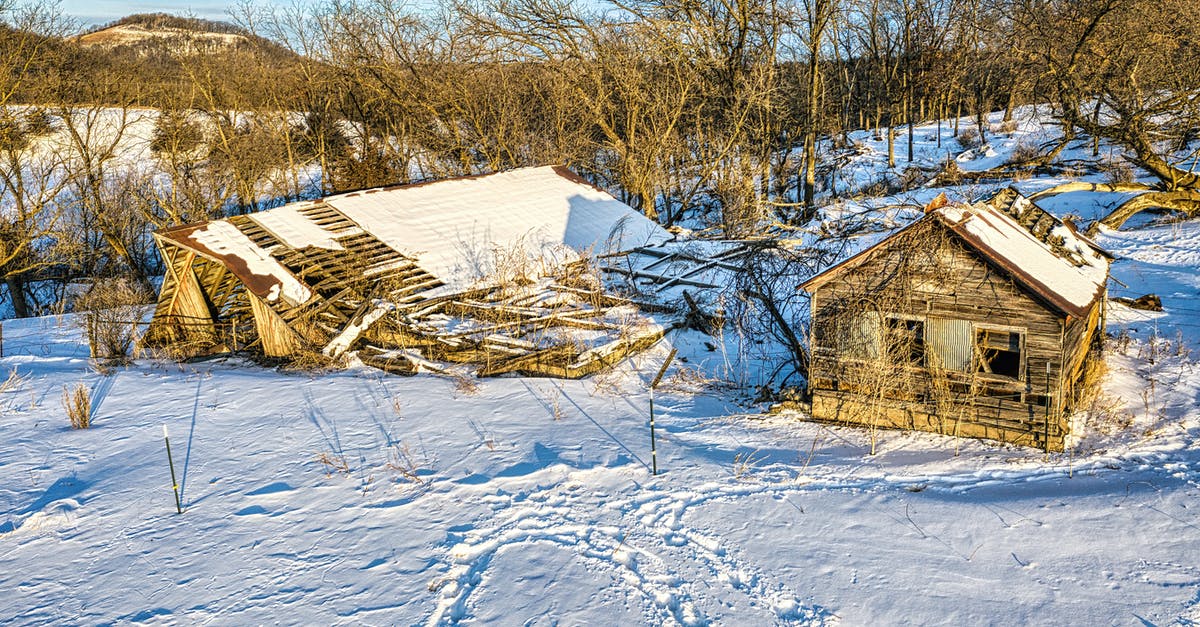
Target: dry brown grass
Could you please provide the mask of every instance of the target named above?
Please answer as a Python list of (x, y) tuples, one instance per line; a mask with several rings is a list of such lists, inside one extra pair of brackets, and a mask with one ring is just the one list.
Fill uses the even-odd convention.
[(97, 280), (87, 292), (76, 301), (77, 310), (89, 312), (83, 317), (93, 357), (111, 364), (127, 362), (138, 335), (137, 330), (143, 311), (143, 306), (150, 302), (153, 296), (133, 281), (118, 278)]
[(747, 481), (751, 479), (753, 473), (761, 462), (766, 458), (766, 454), (759, 454), (758, 450), (749, 452), (736, 454), (733, 463), (733, 474), (735, 479), (739, 481)]
[(389, 461), (386, 466), (390, 470), (396, 472), (411, 483), (421, 485), (425, 483), (419, 476), (420, 469), (408, 445), (403, 443), (393, 445)]
[(15, 366), (13, 367), (6, 378), (0, 384), (0, 394), (15, 391), (25, 385), (29, 379), (28, 375), (21, 375)]
[(472, 375), (467, 373), (456, 371), (447, 371), (447, 373), (452, 379), (454, 387), (455, 393), (459, 395), (473, 395), (479, 393), (479, 386), (478, 379)]
[(141, 353), (144, 357), (155, 360), (174, 362), (184, 362), (196, 356), (210, 353), (214, 342), (207, 340), (198, 340), (188, 341), (183, 340), (161, 345), (146, 346)]
[(1041, 152), (1037, 145), (1026, 140), (1022, 140), (1017, 143), (1012, 152), (1009, 159), (1009, 163), (1019, 165), (1029, 163), (1037, 159), (1041, 156)]
[(16, 405), (15, 398), (15, 393), (26, 387), (29, 380), (29, 376), (20, 374), (16, 367), (13, 367), (5, 379), (0, 382), (0, 413), (13, 409)]
[(1105, 182), (1109, 184), (1127, 184), (1135, 181), (1135, 173), (1133, 168), (1126, 161), (1118, 159), (1107, 159), (1101, 162), (1099, 168), (1104, 174)]
[(91, 401), (89, 391), (85, 384), (79, 383), (73, 389), (63, 385), (62, 398), (62, 404), (73, 429), (88, 429), (91, 425)]
[(1018, 127), (1018, 122), (1015, 120), (1008, 120), (991, 126), (991, 130), (995, 133), (1010, 134), (1016, 131)]
[[(1089, 432), (1106, 437), (1118, 434), (1130, 428), (1134, 421), (1134, 416), (1123, 409), (1125, 403), (1122, 399), (1104, 393), (1102, 383), (1108, 370), (1107, 364), (1101, 359), (1094, 359), (1089, 361), (1074, 392), (1073, 405), (1076, 410), (1081, 412), (1084, 420), (1083, 429), (1076, 436), (1076, 443), (1088, 439)], [(1096, 446), (1093, 441), (1090, 446)]]
[(539, 387), (538, 390), (544, 397), (544, 401), (554, 420), (559, 422), (565, 415), (562, 405), (562, 396), (559, 388), (553, 386), (548, 389)]
[(331, 476), (336, 473), (341, 474), (348, 475), (350, 471), (348, 464), (344, 456), (340, 454), (327, 452), (319, 452), (315, 457), (316, 461), (322, 464), (325, 469), (327, 476)]
[(733, 382), (710, 374), (698, 367), (682, 365), (678, 365), (671, 374), (664, 379), (658, 389), (665, 391), (693, 394), (701, 393), (707, 390), (732, 389), (737, 385)]
[(289, 355), (282, 367), (283, 371), (316, 374), (337, 371), (345, 368), (346, 362), (345, 358), (337, 358), (328, 356), (319, 351), (308, 348), (304, 348)]

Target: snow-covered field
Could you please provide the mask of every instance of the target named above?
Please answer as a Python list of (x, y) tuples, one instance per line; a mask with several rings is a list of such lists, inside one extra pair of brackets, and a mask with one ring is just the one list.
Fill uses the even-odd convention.
[[(1113, 295), (1160, 294), (1166, 311), (1152, 314), (1113, 304), (1110, 309), (1109, 375), (1095, 411), (1078, 417), (1076, 444), (1063, 455), (928, 434), (885, 432), (873, 457), (866, 432), (765, 415), (721, 379), (744, 368), (691, 332), (675, 335), (609, 374), (582, 381), (504, 378), (464, 382), (436, 376), (394, 377), (364, 367), (313, 376), (272, 371), (236, 359), (182, 364), (145, 359), (105, 377), (90, 368), (82, 333), (69, 317), (4, 322), (0, 380), (15, 372), (0, 396), (0, 621), (38, 624), (182, 623), (425, 624), (885, 624), (1194, 625), (1200, 621), (1200, 345), (1200, 221), (1103, 232), (1098, 242), (1115, 252)], [(62, 388), (82, 382), (91, 390), (96, 424), (89, 430), (71, 431), (60, 403)], [(659, 476), (651, 475), (647, 384), (673, 344), (682, 354), (655, 397)], [(177, 516), (161, 430), (169, 427), (184, 514)], [(1090, 218), (1088, 207), (1053, 208)]]

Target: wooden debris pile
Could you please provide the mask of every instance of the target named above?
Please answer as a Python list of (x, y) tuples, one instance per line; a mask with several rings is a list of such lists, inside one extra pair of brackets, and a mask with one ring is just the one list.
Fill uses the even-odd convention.
[[(441, 282), (418, 266), (414, 260), (382, 245), (378, 240), (315, 203), (302, 209), (334, 236), (330, 245), (295, 248), (243, 216), (228, 220), (237, 229), (225, 238), (243, 237), (268, 256), (259, 264), (276, 263), (281, 269), (270, 275), (248, 271), (249, 264), (225, 249), (213, 251), (196, 227), (185, 227), (156, 236), (168, 269), (152, 328), (151, 341), (193, 354), (247, 351), (295, 359), (299, 354), (332, 359), (354, 351), (364, 363), (395, 373), (445, 370), (448, 364), (470, 364), (479, 377), (511, 373), (566, 378), (586, 377), (658, 342), (670, 327), (689, 327), (712, 333), (723, 325), (722, 313), (706, 311), (706, 301), (692, 295), (720, 289), (751, 249), (744, 244), (724, 243), (708, 256), (688, 247), (643, 247), (601, 258), (597, 267), (578, 260), (553, 276), (444, 293)], [(279, 282), (294, 276), (305, 298), (287, 298)], [(656, 324), (645, 313), (667, 314), (668, 323)], [(631, 295), (627, 299), (606, 291), (606, 284)]]
[[(281, 206), (263, 212), (159, 230), (154, 236), (167, 270), (146, 342), (163, 346), (178, 355), (246, 351), (300, 363), (320, 363), (356, 350), (379, 365), (400, 371), (449, 363), (472, 364), (482, 377), (512, 372), (563, 377), (582, 377), (658, 340), (664, 330), (639, 314), (637, 305), (608, 294), (598, 272), (585, 272), (577, 254), (586, 250), (622, 250), (670, 240), (668, 232), (565, 168), (549, 166), (426, 183), (359, 190)], [(568, 271), (550, 270), (566, 262)]]
[(334, 251), (319, 248), (293, 249), (275, 241), (259, 243), (311, 290), (307, 301), (294, 306), (283, 299), (269, 301), (219, 263), (205, 263), (205, 255), (162, 237), (159, 242), (169, 269), (156, 318), (157, 342), (178, 347), (190, 339), (196, 354), (248, 350), (279, 358), (319, 352), (332, 359), (355, 350), (364, 362), (394, 373), (414, 373), (419, 369), (439, 371), (445, 363), (474, 365), (478, 377), (511, 373), (568, 378), (587, 376), (657, 342), (666, 330), (644, 316), (635, 302), (605, 293), (599, 281), (574, 280), (575, 287), (552, 277), (523, 285), (489, 286), (451, 294), (425, 296), (428, 290), (441, 284), (403, 256), (362, 255), (350, 245)]
[(654, 297), (671, 296), (671, 288), (720, 289), (726, 284), (728, 273), (736, 273), (745, 270), (739, 263), (754, 250), (744, 242), (708, 242), (721, 248), (717, 251), (709, 253), (679, 247), (670, 249), (662, 247), (640, 247), (602, 257), (600, 270), (608, 280), (619, 279), (628, 291)]
[[(377, 300), (375, 313), (363, 316), (370, 324), (348, 324), (358, 335), (341, 346), (359, 343), (358, 356), (366, 363), (394, 372), (415, 372), (419, 369), (439, 370), (441, 364), (474, 364), (478, 377), (515, 373), (575, 379), (592, 374), (656, 343), (670, 328), (687, 327), (714, 334), (724, 323), (723, 312), (712, 307), (711, 299), (697, 296), (722, 291), (733, 273), (745, 271), (742, 265), (754, 249), (745, 242), (710, 242), (712, 250), (699, 250), (695, 247), (641, 247), (600, 257), (594, 269), (582, 260), (568, 266), (560, 275), (521, 285), (495, 286), (396, 306), (386, 299)], [(662, 313), (668, 321), (658, 325), (642, 314)], [(605, 290), (606, 284), (629, 296), (623, 298)], [(336, 356), (339, 347), (325, 352)]]
[(387, 311), (359, 333), (361, 344), (358, 355), (366, 363), (395, 373), (412, 373), (421, 368), (438, 371), (441, 363), (473, 364), (479, 377), (512, 373), (563, 378), (578, 378), (592, 374), (656, 343), (667, 330), (643, 316), (634, 302), (607, 294), (600, 290), (567, 286), (548, 278), (532, 284), (516, 287), (491, 287), (399, 307), (380, 301), (378, 306)]

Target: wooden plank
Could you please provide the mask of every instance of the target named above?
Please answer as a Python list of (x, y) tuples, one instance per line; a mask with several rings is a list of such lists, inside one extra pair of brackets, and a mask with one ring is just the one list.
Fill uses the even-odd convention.
[(602, 369), (613, 366), (633, 353), (646, 349), (655, 344), (665, 336), (667, 329), (657, 327), (657, 329), (630, 337), (618, 339), (606, 345), (595, 348), (585, 353), (574, 363), (568, 366), (564, 375), (568, 378), (579, 378), (595, 373)]
[[(615, 273), (635, 278), (647, 279), (655, 284), (673, 280), (669, 277), (634, 270), (605, 266), (599, 269), (603, 272)], [(720, 287), (714, 284), (684, 279), (680, 279), (676, 278), (673, 282), (677, 284), (710, 289), (716, 289)]]
[(195, 258), (194, 254), (185, 255), (185, 261), (177, 268), (178, 278), (174, 304), (169, 314), (187, 318), (191, 320), (212, 322), (212, 312), (210, 304), (192, 268), (191, 263)]
[(523, 370), (535, 369), (539, 371), (549, 365), (550, 361), (563, 361), (574, 356), (578, 349), (572, 345), (560, 345), (508, 359), (498, 360), (486, 365), (478, 370), (478, 376), (483, 377), (495, 376), (501, 374)]
[(644, 311), (654, 313), (675, 313), (677, 309), (660, 304), (638, 301), (612, 295), (607, 293), (566, 286), (559, 284), (555, 284), (550, 287), (555, 290), (582, 295), (596, 302), (605, 307), (628, 306)]
[(247, 292), (255, 322), (256, 329), (261, 342), (262, 351), (265, 355), (275, 357), (283, 357), (291, 355), (298, 351), (301, 345), (299, 338), (291, 327), (266, 303), (252, 293)]
[(918, 430), (963, 437), (982, 438), (1057, 451), (1063, 450), (1064, 433), (1058, 420), (1051, 416), (1049, 434), (1045, 422), (1021, 423), (997, 418), (978, 413), (968, 414), (960, 418), (955, 416), (939, 417), (921, 406), (912, 404), (890, 404), (883, 406), (850, 394), (825, 390), (817, 390), (813, 392), (812, 417), (817, 420), (868, 428)]
[(167, 245), (167, 249), (175, 249), (175, 254), (171, 255), (171, 261), (167, 265), (168, 276), (173, 280), (173, 289), (171, 294), (171, 298), (165, 310), (164, 315), (169, 316), (173, 314), (175, 309), (181, 284), (183, 283), (183, 271), (190, 271), (190, 266), (191, 262), (195, 257), (195, 253), (190, 251), (184, 256), (188, 257), (182, 265), (179, 261), (179, 256), (182, 251), (175, 246)]

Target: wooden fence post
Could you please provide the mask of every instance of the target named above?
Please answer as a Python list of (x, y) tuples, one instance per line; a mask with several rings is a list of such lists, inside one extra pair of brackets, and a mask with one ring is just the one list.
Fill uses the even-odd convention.
[(87, 317), (86, 327), (88, 335), (89, 351), (91, 358), (96, 358), (97, 354), (95, 338), (96, 334), (96, 316), (95, 312), (88, 312)]

